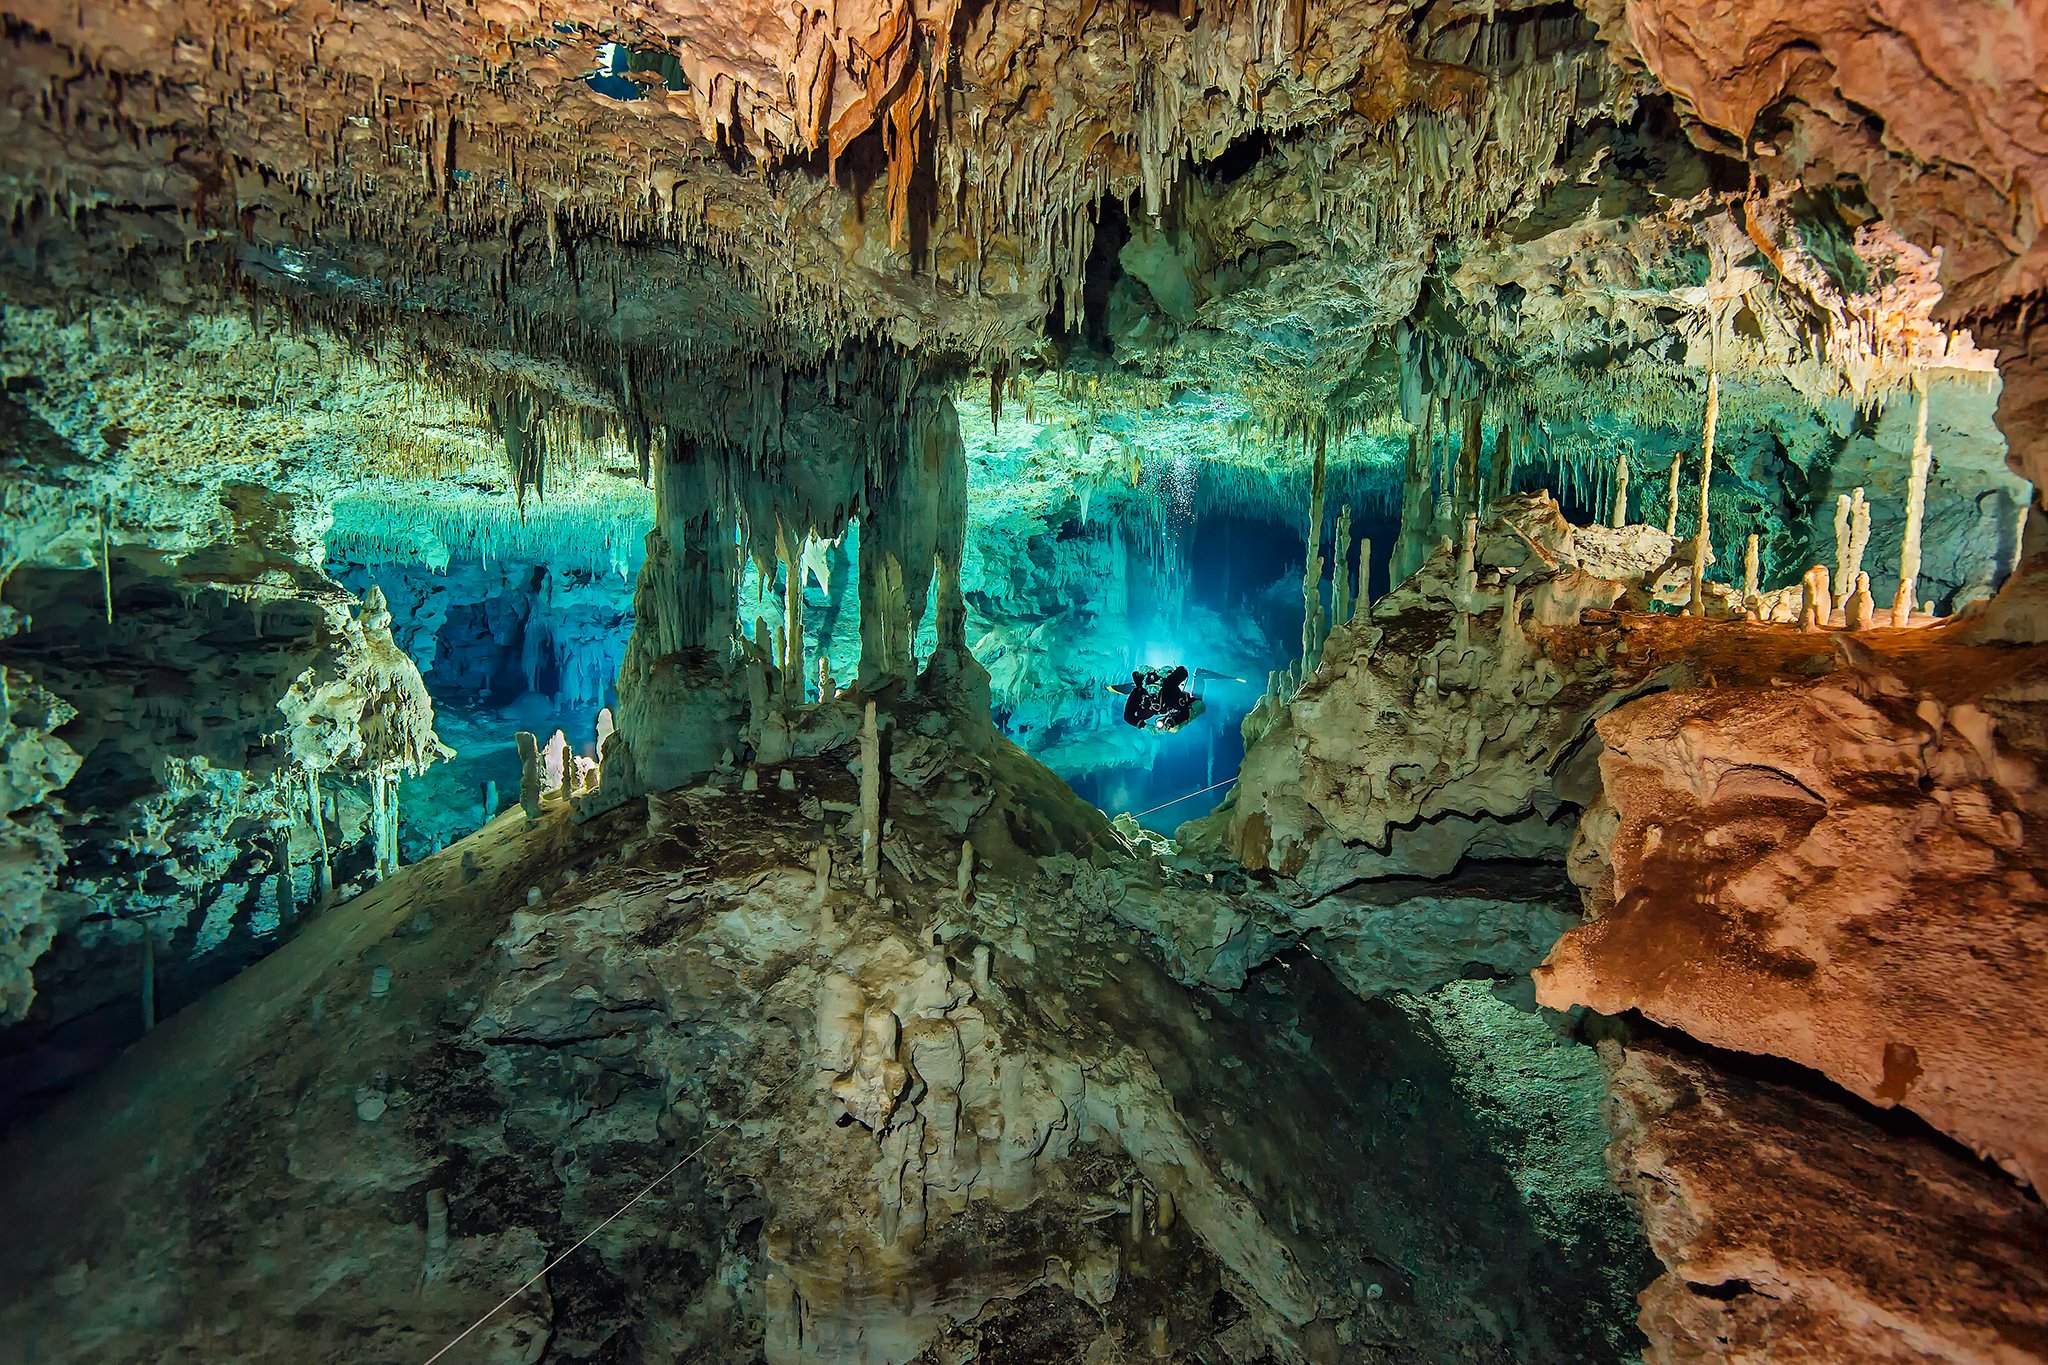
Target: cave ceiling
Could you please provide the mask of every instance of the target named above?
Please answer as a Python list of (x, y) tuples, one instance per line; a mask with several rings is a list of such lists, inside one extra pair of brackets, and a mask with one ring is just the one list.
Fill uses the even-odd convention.
[[(1496, 420), (1571, 420), (1602, 410), (1657, 428), (1696, 425), (1710, 367), (1730, 376), (1733, 408), (1874, 403), (1930, 368), (1988, 383), (1994, 360), (1957, 321), (2006, 330), (2040, 286), (2041, 92), (2011, 54), (1964, 46), (1957, 24), (1903, 4), (1828, 4), (1767, 23), (1673, 0), (1324, 4), (732, 4), (231, 4), (150, 0), (80, 6), (9, 0), (0, 198), (12, 221), (4, 278), (16, 315), (62, 326), (110, 294), (170, 313), (245, 316), (250, 335), (321, 333), (398, 376), (465, 399), (491, 430), (535, 410), (641, 451), (663, 435), (787, 458), (831, 435), (788, 414), (870, 392), (884, 415), (908, 385), (933, 376), (1001, 398), (1020, 373), (1065, 370), (1097, 408), (1196, 404), (1233, 428), (1304, 439), (1415, 421), (1428, 394), (1482, 398)], [(8, 361), (21, 374), (51, 352), (14, 337)], [(2024, 6), (2000, 10), (2015, 42), (2030, 39)], [(1930, 123), (1971, 137), (1915, 138)]]

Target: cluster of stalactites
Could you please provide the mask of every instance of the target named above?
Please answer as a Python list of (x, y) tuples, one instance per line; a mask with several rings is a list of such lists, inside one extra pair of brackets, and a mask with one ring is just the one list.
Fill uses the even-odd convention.
[[(671, 447), (656, 467), (656, 520), (636, 601), (636, 618), (650, 658), (690, 653), (716, 661), (754, 663), (767, 670), (768, 694), (786, 703), (801, 703), (808, 673), (803, 656), (803, 582), (821, 571), (816, 546), (841, 536), (850, 520), (860, 522), (856, 577), (860, 607), (861, 657), (856, 685), (865, 692), (912, 679), (918, 669), (912, 645), (936, 584), (937, 658), (965, 656), (965, 608), (959, 584), (965, 525), (966, 470), (957, 417), (950, 397), (927, 392), (893, 425), (897, 454), (850, 471), (853, 480), (832, 493), (818, 477), (798, 479), (783, 471), (757, 471), (735, 453)], [(739, 621), (739, 589), (746, 561), (752, 560), (762, 583), (783, 582), (783, 607), (778, 620)]]
[(1421, 404), (1420, 423), (1410, 436), (1402, 483), (1401, 526), (1390, 568), (1390, 583), (1400, 583), (1416, 571), (1436, 546), (1450, 540), (1465, 518), (1479, 514), (1514, 488), (1517, 472), (1531, 458), (1532, 424), (1525, 415), (1510, 411), (1490, 444), (1486, 435), (1487, 402), (1481, 397), (1454, 398), (1446, 395), (1427, 399)]

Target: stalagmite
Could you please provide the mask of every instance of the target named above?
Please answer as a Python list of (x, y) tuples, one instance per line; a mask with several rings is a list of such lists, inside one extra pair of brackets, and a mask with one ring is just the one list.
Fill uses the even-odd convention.
[(276, 911), (280, 926), (288, 924), (295, 915), (295, 894), (290, 853), (290, 829), (281, 827), (272, 831), (272, 859), (276, 879), (274, 889)]
[(1503, 602), (1497, 637), (1498, 648), (1504, 659), (1514, 657), (1524, 638), (1519, 618), (1520, 610), (1516, 583), (1509, 582), (1503, 590)]
[(594, 753), (597, 759), (602, 762), (607, 744), (615, 732), (615, 722), (612, 710), (608, 707), (603, 707), (598, 713), (595, 725), (595, 744)]
[(1351, 618), (1354, 622), (1367, 614), (1371, 606), (1370, 575), (1372, 541), (1369, 536), (1360, 539), (1358, 551), (1354, 601)]
[(1814, 565), (1808, 569), (1802, 577), (1801, 629), (1809, 632), (1818, 630), (1830, 620), (1832, 600), (1829, 591), (1828, 571), (1825, 565)]
[(832, 852), (829, 843), (822, 841), (814, 847), (812, 859), (814, 882), (810, 901), (814, 908), (823, 906), (829, 893), (832, 868)]
[(1352, 514), (1348, 504), (1340, 512), (1336, 527), (1336, 534), (1332, 549), (1333, 577), (1333, 593), (1330, 621), (1333, 626), (1349, 621), (1352, 611), (1350, 575), (1350, 558), (1352, 542)]
[(1467, 514), (1458, 552), (1455, 584), (1456, 600), (1459, 611), (1465, 613), (1476, 609), (1478, 584), (1476, 568), (1477, 514)]
[(318, 773), (309, 768), (306, 773), (308, 797), (308, 818), (316, 838), (319, 856), (316, 890), (316, 900), (323, 903), (332, 897), (334, 889), (331, 855), (325, 832), (325, 825), (321, 805)]
[(1747, 538), (1744, 557), (1744, 573), (1743, 602), (1745, 606), (1753, 606), (1759, 594), (1760, 543), (1757, 533), (1751, 532)]
[(861, 773), (859, 791), (862, 856), (862, 871), (871, 897), (877, 889), (881, 859), (881, 751), (875, 702), (871, 700), (865, 703), (860, 740)]
[(1854, 589), (1847, 599), (1844, 610), (1845, 623), (1850, 630), (1865, 630), (1875, 623), (1875, 605), (1870, 590), (1868, 573), (1859, 571), (1856, 575)]
[(385, 834), (386, 814), (386, 780), (382, 772), (372, 771), (369, 780), (371, 799), (372, 873), (374, 879), (381, 880), (389, 873), (386, 862)]
[(1719, 392), (1718, 371), (1709, 373), (1700, 482), (1698, 523), (1693, 548), (1690, 597), (1688, 611), (1692, 616), (1703, 616), (1705, 612), (1704, 581), (1707, 560), (1710, 553), (1710, 522), (1709, 505), (1716, 430), (1719, 408)]
[(1891, 612), (1891, 623), (1895, 628), (1909, 625), (1914, 605), (1921, 559), (1921, 535), (1931, 453), (1927, 434), (1928, 418), (1928, 390), (1924, 373), (1916, 373), (1915, 380), (1917, 407), (1900, 557), (1899, 580)]
[(1668, 479), (1667, 494), (1667, 518), (1665, 530), (1666, 534), (1675, 537), (1677, 526), (1678, 498), (1682, 461), (1682, 452), (1673, 452)]
[(964, 907), (970, 903), (974, 873), (974, 852), (972, 840), (963, 841), (956, 876), (955, 893), (960, 904)]
[(1833, 584), (1837, 595), (1835, 606), (1838, 615), (1846, 606), (1856, 584), (1870, 529), (1868, 503), (1860, 486), (1850, 494), (1838, 495), (1834, 522), (1836, 560)]
[(1614, 472), (1614, 495), (1610, 523), (1613, 529), (1622, 529), (1628, 525), (1628, 510), (1627, 497), (1630, 478), (1630, 468), (1626, 451), (1617, 454)]
[(515, 740), (522, 767), (520, 795), (521, 805), (528, 820), (538, 819), (541, 813), (543, 785), (539, 744), (537, 736), (530, 732), (522, 731), (516, 733)]
[(570, 769), (568, 760), (570, 746), (565, 733), (559, 729), (553, 733), (541, 753), (543, 790), (546, 795), (560, 795), (564, 793)]
[(836, 699), (836, 690), (829, 659), (825, 654), (821, 645), (821, 651), (817, 661), (817, 695), (820, 703), (828, 703)]
[(1862, 563), (1871, 534), (1871, 519), (1870, 506), (1863, 488), (1859, 487), (1853, 491), (1853, 500), (1851, 512), (1851, 530), (1847, 570), (1852, 577), (1862, 572)]

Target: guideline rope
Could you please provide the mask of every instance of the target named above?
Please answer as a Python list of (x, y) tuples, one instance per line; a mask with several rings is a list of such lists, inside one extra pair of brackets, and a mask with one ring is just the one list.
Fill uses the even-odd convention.
[(744, 1113), (720, 1124), (697, 1145), (651, 1181), (611, 1215), (588, 1231), (573, 1244), (426, 1360), (423, 1365), (434, 1365), (464, 1340), (559, 1266), (605, 1228), (622, 1216), (684, 1165), (702, 1152), (718, 1134), (734, 1127), (761, 1109), (771, 1099), (794, 1082), (805, 1070), (800, 1065), (793, 1074), (764, 1095)]

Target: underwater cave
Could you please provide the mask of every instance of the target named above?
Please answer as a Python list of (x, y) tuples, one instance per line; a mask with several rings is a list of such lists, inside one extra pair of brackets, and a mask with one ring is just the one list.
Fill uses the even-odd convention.
[(25, 1362), (1483, 1365), (2048, 1361), (2048, 298), (2047, 5), (1507, 0), (1202, 4), (249, 6), (234, 0), (3, 1), (7, 130), (0, 151), (0, 1215), (0, 1356)]

